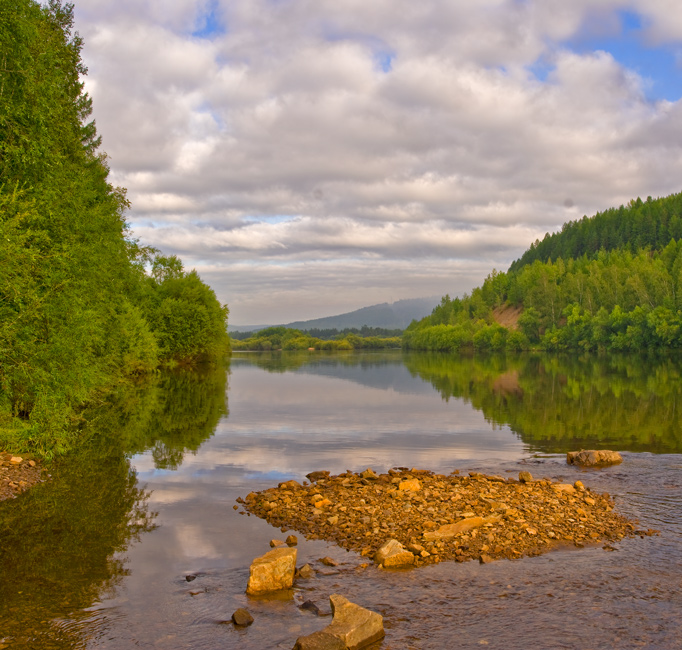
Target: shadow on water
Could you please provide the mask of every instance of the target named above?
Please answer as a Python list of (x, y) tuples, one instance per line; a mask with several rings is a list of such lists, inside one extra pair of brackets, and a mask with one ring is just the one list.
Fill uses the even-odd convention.
[(74, 648), (85, 647), (86, 641), (81, 638), (82, 625), (88, 617), (87, 608), (113, 591), (127, 573), (124, 551), (144, 533), (154, 530), (156, 514), (148, 509), (149, 492), (138, 487), (136, 473), (129, 462), (133, 454), (151, 447), (157, 468), (178, 468), (186, 453), (196, 451), (213, 433), (220, 418), (227, 414), (227, 372), (224, 366), (161, 374), (144, 385), (128, 388), (115, 395), (107, 405), (99, 408), (88, 426), (86, 443), (50, 468), (52, 479), (14, 500), (0, 504), (0, 648)]
[(614, 448), (626, 451), (645, 451), (655, 453), (682, 453), (682, 385), (679, 359), (656, 357), (627, 356), (603, 357), (593, 356), (574, 357), (555, 355), (523, 354), (468, 357), (439, 354), (410, 354), (405, 356), (405, 363), (410, 372), (433, 385), (445, 401), (454, 398), (464, 400), (483, 413), (488, 421), (498, 426), (507, 425), (533, 450), (548, 453), (560, 453), (579, 448)]

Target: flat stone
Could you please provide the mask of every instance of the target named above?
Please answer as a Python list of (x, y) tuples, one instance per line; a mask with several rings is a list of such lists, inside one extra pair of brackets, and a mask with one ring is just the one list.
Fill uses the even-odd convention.
[(250, 574), (247, 589), (247, 595), (259, 595), (290, 588), (293, 584), (297, 554), (297, 548), (277, 548), (254, 560), (250, 567)]
[(247, 626), (251, 625), (254, 621), (253, 617), (247, 610), (243, 608), (238, 608), (232, 615), (231, 619), (234, 624), (238, 626)]
[(473, 516), (461, 520), (453, 524), (447, 524), (442, 526), (435, 531), (428, 531), (423, 534), (425, 541), (431, 541), (449, 538), (480, 527), (488, 523), (496, 523), (500, 521), (501, 517), (497, 516), (482, 517), (478, 516)]
[(315, 632), (309, 635), (299, 637), (294, 645), (293, 650), (346, 650), (346, 645), (341, 639), (328, 633), (323, 630)]
[(319, 559), (319, 561), (323, 564), (327, 566), (334, 567), (338, 566), (338, 562), (337, 562), (329, 556), (325, 556), (325, 557)]
[(408, 566), (414, 564), (415, 557), (414, 553), (407, 549), (398, 541), (394, 539), (388, 539), (377, 551), (374, 558), (376, 563), (387, 568)]
[(552, 484), (552, 488), (558, 492), (564, 492), (570, 494), (574, 494), (576, 491), (573, 485), (569, 484)]
[(22, 457), (18, 457), (12, 456), (10, 459), (10, 463), (13, 464), (20, 464), (23, 462), (23, 458)]
[(418, 479), (414, 478), (412, 479), (404, 480), (399, 483), (398, 488), (401, 491), (418, 492), (422, 488), (421, 483)]
[(324, 480), (330, 476), (330, 472), (326, 470), (322, 471), (315, 471), (310, 473), (305, 476), (311, 482), (316, 482), (319, 480)]
[(333, 614), (333, 622), (322, 631), (340, 639), (348, 650), (357, 650), (383, 638), (385, 635), (382, 615), (352, 603), (342, 596), (334, 594), (330, 596), (330, 602)]
[(284, 541), (276, 539), (272, 539), (269, 543), (270, 547), (275, 548), (285, 546), (286, 544)]
[(567, 463), (585, 466), (602, 466), (622, 463), (622, 456), (617, 452), (609, 450), (582, 450), (567, 453)]

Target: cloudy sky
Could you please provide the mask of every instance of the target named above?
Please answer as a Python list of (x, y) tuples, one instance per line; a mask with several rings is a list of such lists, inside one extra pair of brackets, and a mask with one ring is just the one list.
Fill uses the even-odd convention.
[(639, 196), (661, 196), (682, 190), (682, 13), (674, 0), (177, 0), (76, 0), (76, 26), (85, 40), (83, 56), (89, 71), (86, 83), (115, 184), (126, 187), (133, 205), (128, 217), (135, 236), (194, 267), (230, 308), (232, 324), (276, 323), (332, 315), (379, 302), (467, 291), (480, 283), (492, 268), (504, 269), (537, 238), (569, 221)]

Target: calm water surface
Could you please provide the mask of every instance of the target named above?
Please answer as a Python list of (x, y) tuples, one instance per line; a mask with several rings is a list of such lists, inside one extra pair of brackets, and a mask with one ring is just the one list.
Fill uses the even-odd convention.
[[(98, 412), (91, 442), (53, 470), (53, 481), (0, 508), (0, 648), (291, 649), (297, 636), (323, 628), (329, 621), (297, 607), (306, 599), (325, 609), (332, 592), (384, 614), (387, 636), (376, 648), (682, 648), (682, 385), (678, 360), (609, 359), (530, 356), (465, 358), (392, 352), (371, 354), (234, 355), (229, 367), (162, 376), (153, 384), (123, 393), (117, 403)], [(251, 559), (269, 550), (268, 540), (285, 535), (258, 518), (241, 515), (232, 508), (237, 497), (319, 469), (384, 471), (392, 466), (415, 466), (448, 473), (455, 469), (515, 475), (521, 470), (570, 483), (580, 478), (587, 486), (614, 494), (619, 511), (661, 531), (661, 536), (623, 540), (610, 553), (599, 547), (556, 551), (539, 557), (481, 565), (448, 563), (398, 573), (361, 567), (363, 559), (324, 542), (300, 540), (298, 565), (329, 555), (341, 564), (297, 586), (292, 599), (252, 600), (244, 594)], [(622, 449), (624, 464), (597, 472), (566, 466), (565, 451), (582, 447)], [(247, 607), (257, 620), (245, 631), (222, 623), (240, 606)]]

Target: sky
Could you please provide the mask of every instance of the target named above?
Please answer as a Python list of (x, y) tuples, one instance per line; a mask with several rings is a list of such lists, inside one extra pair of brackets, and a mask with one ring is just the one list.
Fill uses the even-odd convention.
[(532, 242), (565, 223), (636, 198), (664, 196), (682, 189), (682, 14), (675, 0), (163, 0), (76, 0), (76, 28), (84, 39), (83, 58), (89, 72), (85, 82), (115, 185), (127, 188), (132, 207), (126, 215), (133, 235), (142, 243), (181, 257), (186, 269), (195, 269), (230, 309), (230, 324), (273, 324), (334, 315), (376, 303), (438, 295), (461, 295), (479, 285), (493, 268), (504, 271)]

